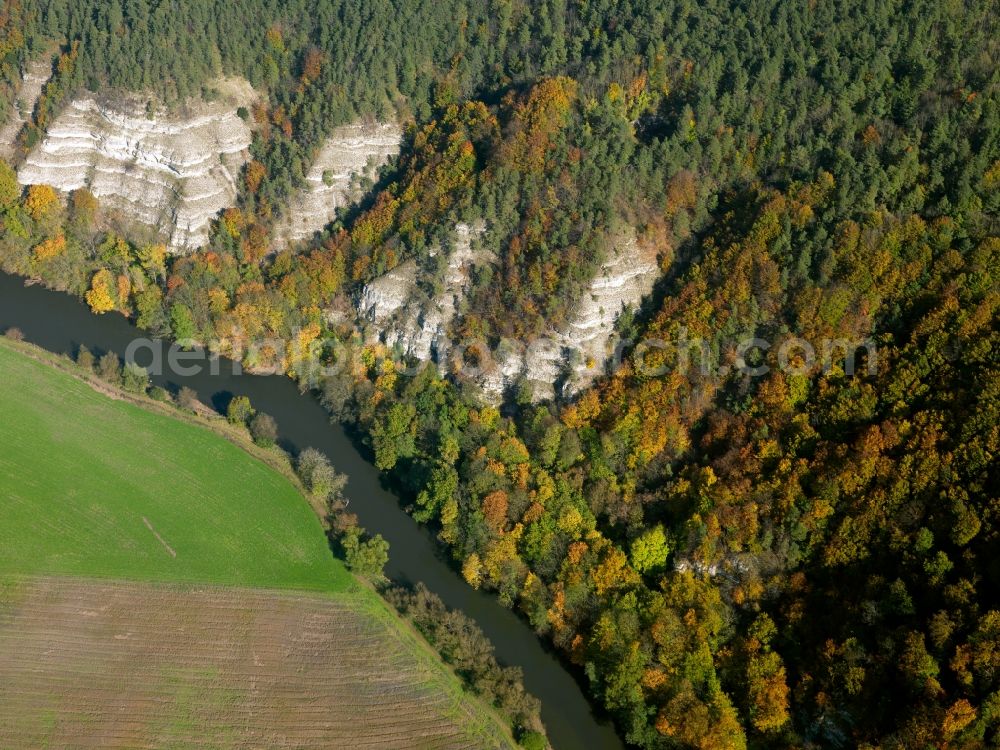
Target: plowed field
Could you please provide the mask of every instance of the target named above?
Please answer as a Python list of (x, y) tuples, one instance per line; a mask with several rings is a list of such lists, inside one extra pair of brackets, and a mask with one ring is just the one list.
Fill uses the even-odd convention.
[(161, 407), (148, 408), (100, 394), (46, 354), (0, 339), (0, 750), (52, 748), (241, 748), (456, 749), (510, 747), (510, 735), (491, 708), (462, 689), (459, 680), (374, 592), (357, 582), (332, 555), (319, 518), (289, 480), (226, 439)]
[(376, 605), (354, 595), (328, 595), (252, 589), (96, 581), (72, 578), (45, 578), (8, 582), (0, 610), (0, 748), (201, 748), (443, 748), (498, 747), (504, 742), (497, 726), (474, 709), (448, 673)]

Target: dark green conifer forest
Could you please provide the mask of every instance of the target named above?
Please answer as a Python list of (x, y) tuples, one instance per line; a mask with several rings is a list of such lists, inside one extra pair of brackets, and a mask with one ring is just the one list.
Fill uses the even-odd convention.
[[(349, 367), (314, 383), (291, 354), (276, 352), (278, 365), (318, 393), (335, 418), (358, 427), (379, 466), (401, 486), (416, 520), (432, 527), (471, 585), (491, 590), (577, 667), (593, 700), (610, 712), (627, 741), (642, 748), (988, 748), (1000, 743), (1000, 338), (1000, 39), (998, 3), (939, 0), (876, 3), (817, 0), (481, 0), (7, 0), (0, 11), (0, 108), (7, 111), (28, 61), (51, 54), (55, 72), (19, 142), (25, 154), (71, 97), (82, 91), (149, 91), (173, 108), (191, 97), (209, 98), (218, 75), (242, 76), (264, 95), (250, 113), (255, 135), (237, 206), (218, 218), (209, 245), (178, 258), (96, 222), (93, 196), (78, 190), (65, 206), (36, 188), (22, 191), (11, 168), (0, 162), (0, 266), (86, 298), (95, 310), (122, 312), (158, 334), (208, 341), (234, 332), (326, 342)], [(650, 375), (648, 364), (674, 365), (677, 349), (627, 350), (623, 365), (571, 400), (531, 404), (513, 394), (503, 409), (483, 404), (468, 385), (431, 367), (406, 372), (384, 347), (363, 346), (349, 327), (331, 322), (324, 310), (410, 257), (431, 267), (430, 248), (449, 237), (455, 222), (482, 219), (497, 264), (478, 276), (452, 334), (493, 344), (505, 337), (527, 342), (566, 319), (623, 227), (632, 227), (663, 273), (651, 298), (619, 322), (625, 338), (675, 341), (683, 329), (733, 357), (732, 342), (749, 334), (775, 343), (760, 356), (771, 372), (757, 379), (729, 372)], [(361, 118), (404, 122), (405, 147), (365, 198), (304, 247), (271, 253), (270, 233), (325, 137), (337, 126)], [(874, 342), (853, 374), (813, 362), (778, 368), (779, 342), (791, 337)]]

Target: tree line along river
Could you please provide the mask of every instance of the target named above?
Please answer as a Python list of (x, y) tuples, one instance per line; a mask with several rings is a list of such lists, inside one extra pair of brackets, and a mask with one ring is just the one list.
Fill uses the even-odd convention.
[[(327, 413), (312, 395), (302, 395), (289, 377), (234, 374), (232, 364), (223, 360), (215, 375), (207, 366), (190, 375), (168, 371), (152, 377), (153, 383), (174, 390), (184, 385), (195, 390), (202, 401), (218, 407), (234, 395), (247, 396), (255, 407), (277, 419), (281, 445), (293, 453), (310, 446), (328, 455), (338, 471), (350, 477), (346, 493), (351, 510), (371, 533), (380, 533), (390, 544), (390, 558), (385, 572), (392, 580), (403, 583), (422, 582), (451, 608), (461, 610), (476, 621), (495, 646), (499, 662), (523, 668), (525, 687), (542, 701), (542, 718), (555, 750), (620, 750), (625, 747), (607, 720), (596, 716), (576, 679), (553, 653), (546, 649), (527, 623), (485, 592), (473, 590), (449, 564), (434, 536), (405, 513), (397, 497), (382, 484), (379, 472), (359, 452), (344, 429), (330, 421)], [(26, 287), (20, 278), (0, 273), (0, 331), (17, 326), (28, 341), (54, 353), (73, 356), (82, 344), (99, 355), (107, 350), (123, 355), (130, 342), (146, 335), (119, 315), (95, 316), (76, 298), (36, 286)]]

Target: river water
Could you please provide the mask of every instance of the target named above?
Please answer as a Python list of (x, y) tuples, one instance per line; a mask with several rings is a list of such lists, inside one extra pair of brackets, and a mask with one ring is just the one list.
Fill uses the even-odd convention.
[[(451, 608), (459, 609), (476, 621), (495, 646), (499, 662), (523, 668), (525, 687), (542, 701), (542, 717), (555, 750), (622, 750), (624, 746), (607, 720), (595, 716), (579, 684), (555, 655), (546, 649), (527, 623), (499, 604), (492, 595), (471, 589), (448, 563), (438, 542), (402, 510), (398, 498), (382, 485), (378, 470), (360, 454), (341, 426), (330, 423), (327, 413), (313, 397), (300, 394), (295, 384), (285, 376), (235, 375), (224, 360), (217, 375), (207, 370), (191, 376), (168, 373), (151, 379), (155, 384), (174, 389), (182, 385), (194, 389), (204, 403), (219, 405), (233, 395), (246, 395), (257, 409), (273, 416), (278, 423), (281, 444), (294, 452), (311, 446), (328, 455), (337, 469), (350, 477), (346, 492), (351, 510), (371, 533), (380, 533), (390, 544), (390, 557), (385, 573), (396, 582), (422, 582)], [(76, 298), (36, 286), (24, 287), (23, 280), (0, 272), (0, 331), (13, 326), (24, 332), (25, 339), (54, 353), (74, 355), (81, 343), (98, 354), (111, 350), (122, 356), (130, 341), (146, 335), (116, 313), (96, 317)]]

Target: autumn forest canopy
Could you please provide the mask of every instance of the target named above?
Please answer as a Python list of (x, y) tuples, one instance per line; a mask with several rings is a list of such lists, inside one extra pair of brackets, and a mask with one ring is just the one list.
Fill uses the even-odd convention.
[[(157, 334), (201, 341), (258, 337), (289, 341), (270, 361), (315, 390), (333, 417), (356, 426), (378, 466), (396, 481), (416, 520), (431, 526), (470, 585), (492, 591), (560, 650), (629, 742), (642, 748), (987, 748), (1000, 741), (1000, 367), (997, 306), (1000, 301), (1000, 4), (981, 2), (524, 0), (240, 0), (9, 0), (0, 11), (0, 112), (11, 108), (28, 62), (51, 54), (54, 71), (16, 144), (21, 157), (37, 144), (62, 108), (80, 92), (146, 91), (174, 109), (193, 97), (210, 98), (219, 75), (245, 77), (262, 96), (242, 114), (254, 136), (235, 205), (216, 217), (208, 245), (184, 256), (110, 221), (87, 189), (64, 196), (45, 186), (22, 188), (12, 167), (0, 161), (0, 267), (85, 298), (95, 312), (121, 312)], [(529, 341), (567, 320), (623, 229), (630, 227), (662, 273), (651, 296), (617, 320), (623, 339), (676, 341), (683, 330), (729, 356), (741, 335), (776, 342), (761, 355), (771, 372), (756, 379), (731, 371), (677, 373), (675, 348), (636, 354), (573, 399), (534, 403), (515, 388), (501, 407), (484, 404), (470, 383), (430, 366), (407, 371), (387, 347), (362, 343), (351, 325), (330, 314), (370, 281), (412, 259), (438, 285), (447, 271), (435, 248), (450, 242), (455, 222), (480, 222), (494, 263), (477, 271), (450, 333), (457, 339)], [(275, 252), (273, 229), (333, 128), (360, 119), (402, 122), (404, 147), (357, 203), (304, 245)], [(875, 342), (878, 359), (850, 372), (801, 362), (792, 370), (775, 367), (778, 343), (790, 337)], [(297, 353), (317, 341), (352, 365), (321, 381), (307, 381)], [(650, 355), (668, 374), (648, 375)]]

